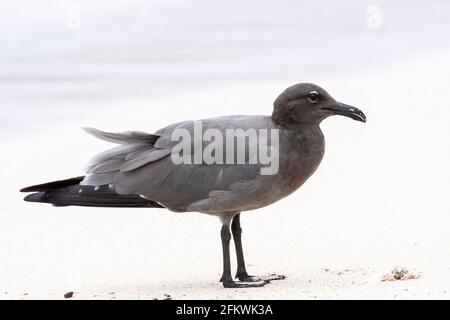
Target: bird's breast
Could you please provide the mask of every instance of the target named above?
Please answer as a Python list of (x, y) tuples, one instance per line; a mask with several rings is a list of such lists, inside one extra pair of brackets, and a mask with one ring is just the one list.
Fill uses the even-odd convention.
[(280, 131), (280, 162), (279, 175), (281, 187), (289, 194), (299, 188), (315, 171), (319, 165), (323, 157), (325, 144), (323, 134), (318, 126), (295, 132), (290, 131), (284, 132)]

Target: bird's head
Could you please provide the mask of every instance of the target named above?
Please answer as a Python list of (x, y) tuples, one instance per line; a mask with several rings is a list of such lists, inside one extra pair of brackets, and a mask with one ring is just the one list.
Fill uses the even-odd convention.
[(271, 118), (277, 123), (283, 125), (287, 125), (305, 123), (319, 124), (324, 119), (333, 115), (339, 115), (346, 116), (358, 121), (366, 122), (366, 117), (362, 111), (357, 108), (338, 102), (334, 99), (323, 89), (316, 85), (308, 83), (299, 83), (288, 88), (278, 96), (274, 103), (274, 110)]

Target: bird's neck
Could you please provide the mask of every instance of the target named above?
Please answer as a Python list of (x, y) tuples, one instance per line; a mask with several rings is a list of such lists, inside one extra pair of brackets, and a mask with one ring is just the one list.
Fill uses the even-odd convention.
[(296, 126), (281, 128), (280, 131), (285, 131), (284, 138), (286, 139), (286, 143), (293, 148), (302, 152), (308, 153), (310, 149), (322, 149), (324, 144), (324, 136), (320, 127), (318, 124), (304, 124)]
[[(285, 159), (280, 159), (280, 163), (280, 167), (284, 167), (287, 172), (291, 172), (299, 170), (302, 175), (309, 176), (313, 173), (323, 158), (325, 145), (324, 136), (319, 125), (315, 124), (303, 125), (292, 128), (280, 127), (280, 145), (283, 150), (283, 154), (285, 155)], [(285, 164), (281, 164), (284, 160)]]

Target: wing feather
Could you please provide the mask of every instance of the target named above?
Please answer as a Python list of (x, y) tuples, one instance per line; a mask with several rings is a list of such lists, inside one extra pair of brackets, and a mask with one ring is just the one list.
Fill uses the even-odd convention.
[(153, 145), (160, 136), (159, 135), (149, 134), (144, 132), (136, 131), (128, 131), (120, 133), (113, 133), (101, 131), (97, 129), (88, 127), (84, 127), (83, 130), (97, 138), (106, 141), (118, 144), (146, 144)]

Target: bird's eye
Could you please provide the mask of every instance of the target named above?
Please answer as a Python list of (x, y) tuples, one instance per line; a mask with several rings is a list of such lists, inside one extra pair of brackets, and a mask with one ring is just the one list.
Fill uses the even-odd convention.
[(316, 91), (312, 91), (308, 93), (307, 99), (312, 103), (317, 103), (320, 97), (319, 93)]

